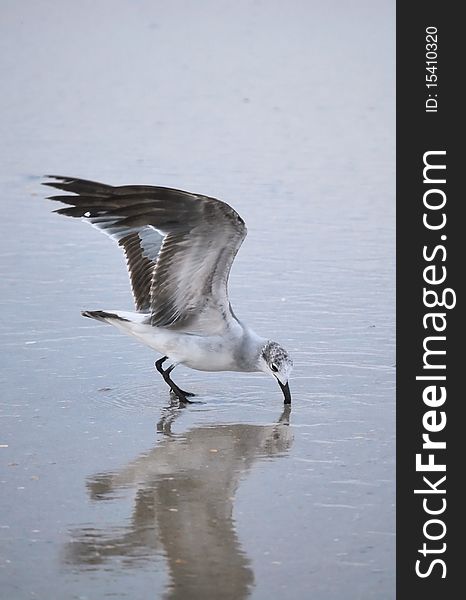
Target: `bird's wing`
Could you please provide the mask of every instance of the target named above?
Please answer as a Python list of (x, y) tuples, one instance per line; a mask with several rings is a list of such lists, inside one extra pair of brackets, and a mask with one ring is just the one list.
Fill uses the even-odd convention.
[(141, 202), (141, 186), (126, 186), (118, 188), (96, 182), (68, 177), (50, 176), (53, 181), (46, 181), (44, 185), (76, 194), (74, 195), (50, 195), (49, 199), (59, 201), (69, 206), (55, 211), (57, 213), (82, 219), (117, 241), (124, 251), (132, 288), (136, 310), (143, 312), (150, 311), (150, 291), (153, 273), (158, 254), (164, 237), (148, 225), (135, 227), (129, 226), (124, 222), (126, 217), (125, 210)]
[(136, 303), (138, 310), (150, 309), (153, 326), (193, 328), (211, 331), (223, 327), (230, 314), (227, 287), (230, 269), (235, 256), (247, 233), (244, 221), (229, 205), (213, 198), (173, 189), (151, 186), (123, 186), (117, 187), (66, 177), (56, 177), (46, 185), (77, 194), (50, 198), (70, 205), (57, 213), (82, 218), (116, 239), (125, 251)]

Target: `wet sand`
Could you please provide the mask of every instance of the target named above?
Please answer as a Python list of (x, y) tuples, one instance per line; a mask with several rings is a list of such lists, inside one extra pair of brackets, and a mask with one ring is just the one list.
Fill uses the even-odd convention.
[[(395, 524), (394, 153), (394, 6), (389, 2), (269, 3), (251, 2), (118, 2), (41, 2), (24, 5), (8, 1), (2, 4), (1, 66), (6, 89), (0, 98), (2, 217), (0, 272), (2, 327), (0, 430), (0, 584), (3, 598), (129, 599), (276, 598), (329, 600), (394, 597)], [(293, 354), (292, 408), (284, 413), (282, 394), (274, 382), (261, 374), (201, 373), (178, 368), (176, 382), (197, 394), (202, 403), (178, 410), (153, 366), (156, 354), (106, 326), (81, 318), (80, 309), (132, 308), (123, 257), (110, 241), (86, 225), (53, 215), (39, 176), (49, 172), (117, 183), (144, 183), (176, 187), (215, 196), (230, 203), (247, 222), (249, 234), (235, 262), (229, 284), (235, 312), (261, 334), (278, 340)]]

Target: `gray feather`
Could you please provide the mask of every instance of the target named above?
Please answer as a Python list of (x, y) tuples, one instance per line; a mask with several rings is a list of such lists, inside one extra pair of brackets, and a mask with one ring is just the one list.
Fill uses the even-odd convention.
[(247, 233), (244, 221), (229, 205), (216, 199), (175, 189), (151, 186), (123, 186), (115, 187), (95, 182), (66, 177), (53, 176), (45, 185), (75, 194), (50, 196), (50, 199), (69, 205), (55, 212), (85, 220), (116, 240), (125, 253), (137, 311), (151, 312), (151, 325), (163, 327), (190, 327), (212, 331), (225, 326), (225, 314), (230, 311), (227, 288), (229, 274), (232, 263)]

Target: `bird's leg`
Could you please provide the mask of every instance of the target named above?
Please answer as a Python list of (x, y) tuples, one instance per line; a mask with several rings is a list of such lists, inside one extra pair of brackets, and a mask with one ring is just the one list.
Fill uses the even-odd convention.
[(181, 401), (185, 403), (191, 403), (191, 401), (187, 399), (188, 395), (190, 397), (194, 396), (194, 394), (183, 390), (177, 386), (170, 377), (170, 374), (175, 367), (176, 366), (172, 365), (164, 371), (163, 377), (170, 387), (171, 389), (179, 399)]
[(162, 365), (169, 357), (165, 356), (155, 362), (155, 366), (157, 370), (162, 376), (173, 392), (178, 397), (180, 401), (187, 403), (192, 403), (186, 398), (196, 395), (192, 393), (184, 391), (176, 385), (170, 377), (170, 374), (175, 367), (175, 365), (171, 365), (171, 366), (164, 370)]

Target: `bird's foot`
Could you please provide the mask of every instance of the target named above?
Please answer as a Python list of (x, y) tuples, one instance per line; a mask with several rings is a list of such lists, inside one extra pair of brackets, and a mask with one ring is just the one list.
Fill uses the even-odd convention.
[(188, 396), (194, 396), (194, 394), (188, 392), (188, 393), (185, 392), (180, 389), (175, 389), (171, 388), (171, 392), (178, 400), (181, 404), (194, 404), (197, 402), (188, 399)]
[(189, 392), (179, 389), (180, 392), (186, 397), (195, 397), (196, 395), (197, 394)]
[(157, 370), (163, 377), (165, 381), (169, 386), (174, 395), (183, 403), (193, 403), (187, 399), (188, 397), (192, 397), (196, 394), (183, 390), (176, 385), (170, 377), (170, 374), (175, 367), (175, 365), (172, 365), (166, 369), (163, 369), (162, 364), (169, 358), (165, 356), (160, 359), (155, 363), (155, 367)]
[(182, 398), (179, 397), (179, 401), (183, 404), (194, 404), (198, 403), (198, 402), (190, 400), (185, 396)]

